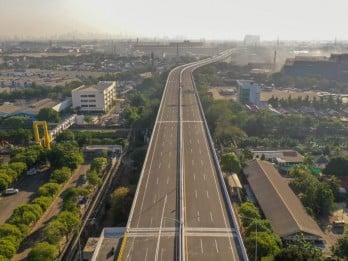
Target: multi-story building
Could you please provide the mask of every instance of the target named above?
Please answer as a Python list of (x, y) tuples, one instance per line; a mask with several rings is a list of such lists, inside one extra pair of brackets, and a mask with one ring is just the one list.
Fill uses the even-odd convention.
[(87, 86), (83, 85), (73, 90), (72, 91), (72, 96), (73, 108), (77, 108), (81, 111), (86, 112), (86, 111), (97, 112), (107, 112), (112, 106), (116, 98), (116, 82), (112, 81), (101, 81), (96, 85)]
[(237, 83), (239, 88), (238, 89), (238, 101), (244, 104), (252, 104), (259, 105), (260, 103), (260, 86), (256, 83), (250, 80), (238, 80)]
[(342, 54), (333, 54), (329, 57), (321, 56), (298, 56), (294, 58), (287, 59), (282, 69), (282, 73), (291, 76), (319, 76), (329, 80), (344, 81), (348, 81), (348, 53)]

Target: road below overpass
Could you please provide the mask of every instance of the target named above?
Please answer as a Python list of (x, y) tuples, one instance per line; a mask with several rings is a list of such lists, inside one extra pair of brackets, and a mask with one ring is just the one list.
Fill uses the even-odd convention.
[(209, 138), (192, 77), (192, 71), (201, 66), (224, 59), (230, 53), (226, 53), (220, 56), (175, 68), (169, 74), (147, 153), (127, 226), (127, 230), (119, 256), (120, 260), (247, 260), (243, 245), (240, 241), (240, 235), (234, 224), (233, 215), (223, 182), (215, 162)]

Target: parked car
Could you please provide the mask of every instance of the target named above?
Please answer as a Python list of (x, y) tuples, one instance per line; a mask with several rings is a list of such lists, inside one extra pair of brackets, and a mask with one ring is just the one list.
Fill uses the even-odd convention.
[(5, 190), (4, 195), (11, 195), (16, 194), (20, 191), (17, 189), (13, 188), (9, 188)]
[(30, 169), (25, 173), (28, 175), (33, 175), (37, 174), (37, 169), (36, 168), (32, 168)]

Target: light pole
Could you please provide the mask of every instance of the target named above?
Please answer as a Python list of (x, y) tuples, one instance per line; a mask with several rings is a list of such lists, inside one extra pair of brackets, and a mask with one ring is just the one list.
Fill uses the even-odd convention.
[(258, 224), (257, 222), (258, 219), (247, 217), (248, 216), (239, 215), (240, 217), (248, 219), (254, 221), (256, 221), (255, 224), (256, 225), (255, 232), (256, 232), (255, 235), (255, 261), (259, 260), (257, 259), (258, 251), (257, 237), (258, 235)]

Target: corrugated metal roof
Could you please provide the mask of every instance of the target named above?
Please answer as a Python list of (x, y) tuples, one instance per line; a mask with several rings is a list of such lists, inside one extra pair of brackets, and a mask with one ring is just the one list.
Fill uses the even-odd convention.
[(316, 236), (321, 237), (323, 234), (319, 227), (312, 217), (307, 214), (305, 209), (299, 199), (290, 188), (287, 181), (283, 178), (280, 175), (271, 163), (254, 159), (254, 160), (250, 161), (247, 167), (243, 169), (252, 190), (263, 212), (267, 219), (271, 220), (274, 231), (282, 237), (286, 237), (298, 233), (302, 232)]

